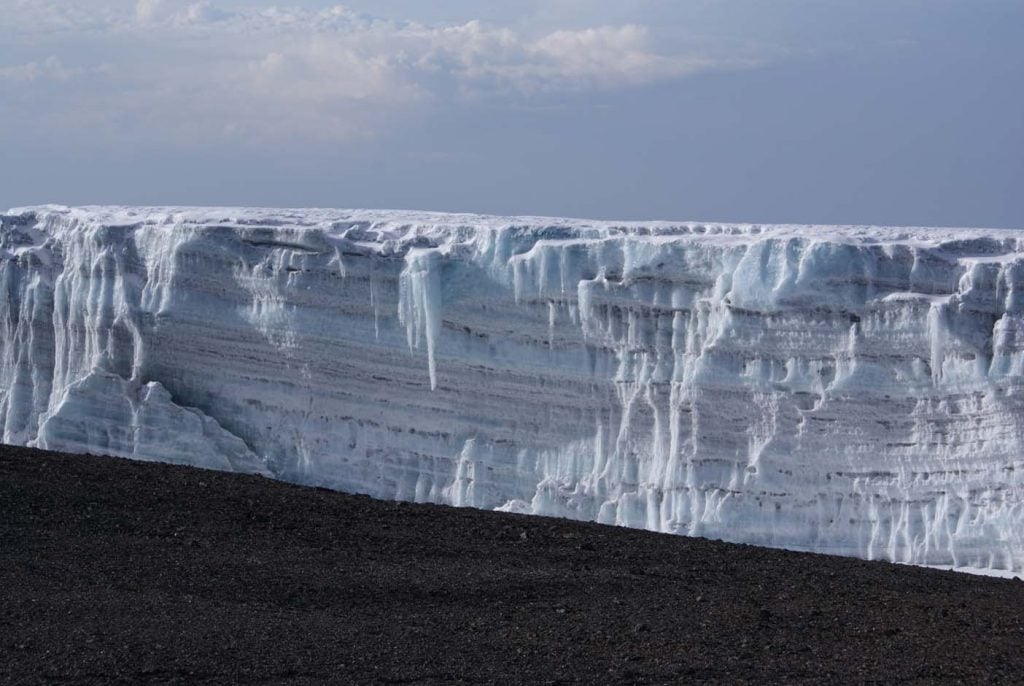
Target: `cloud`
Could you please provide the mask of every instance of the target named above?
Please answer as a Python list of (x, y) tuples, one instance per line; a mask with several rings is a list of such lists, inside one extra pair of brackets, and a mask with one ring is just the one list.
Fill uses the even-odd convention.
[(53, 81), (66, 81), (84, 74), (102, 72), (106, 67), (100, 66), (88, 69), (66, 67), (60, 59), (52, 55), (40, 62), (30, 62), (18, 65), (8, 66), (0, 66), (0, 81), (27, 83), (46, 80)]
[[(559, 30), (533, 35), (524, 29), (473, 22), (438, 24), (385, 19), (360, 13), (341, 5), (315, 11), (299, 7), (247, 6), (225, 10), (208, 1), (138, 0), (129, 6), (101, 8), (39, 0), (16, 0), (9, 40), (26, 51), (43, 44), (56, 56), (0, 69), (0, 78), (27, 88), (42, 79), (58, 80), (95, 74), (95, 65), (80, 62), (88, 54), (109, 65), (94, 88), (51, 94), (50, 105), (56, 110), (71, 108), (87, 112), (79, 121), (90, 121), (111, 136), (159, 136), (198, 143), (239, 137), (254, 140), (345, 140), (369, 136), (451, 97), (516, 99), (631, 87), (683, 77), (696, 71), (730, 65), (730, 57), (654, 50), (649, 29), (635, 24)], [(41, 112), (21, 111), (23, 118), (43, 126), (74, 126), (73, 122)], [(41, 100), (37, 98), (24, 101), (39, 108)]]
[(232, 13), (219, 9), (207, 0), (190, 3), (181, 8), (180, 3), (169, 2), (166, 0), (137, 0), (134, 14), (136, 24), (147, 26), (160, 23), (172, 25), (194, 25), (220, 21), (231, 17)]
[(495, 62), (485, 59), (467, 64), (466, 75), (480, 82), (492, 78), (510, 88), (525, 92), (561, 90), (606, 89), (624, 86), (633, 86), (680, 77), (698, 70), (715, 66), (714, 60), (693, 56), (664, 56), (651, 51), (648, 45), (648, 29), (632, 24), (619, 27), (603, 27), (580, 30), (559, 30), (527, 43), (516, 42), (511, 59)]
[(161, 0), (138, 0), (135, 7), (135, 17), (137, 22), (143, 24), (147, 24), (153, 21), (158, 16), (158, 12), (161, 4)]

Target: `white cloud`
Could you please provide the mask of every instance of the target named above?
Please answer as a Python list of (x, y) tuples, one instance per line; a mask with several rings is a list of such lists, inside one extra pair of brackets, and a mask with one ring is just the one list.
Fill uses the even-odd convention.
[(106, 67), (100, 66), (87, 69), (67, 67), (58, 57), (52, 55), (40, 62), (30, 62), (18, 65), (8, 66), (0, 66), (0, 81), (28, 83), (40, 81), (67, 81), (75, 77), (85, 74), (102, 72)]
[(155, 20), (158, 15), (158, 10), (160, 10), (161, 0), (138, 0), (135, 7), (135, 15), (136, 21), (142, 24), (147, 24)]
[(512, 58), (496, 62), (485, 58), (468, 63), (466, 74), (477, 80), (494, 79), (523, 92), (559, 90), (601, 89), (639, 85), (682, 76), (700, 69), (713, 67), (716, 63), (708, 58), (660, 55), (650, 50), (647, 28), (626, 24), (620, 27), (603, 27), (580, 30), (560, 30), (530, 42), (515, 42)]
[[(0, 78), (27, 88), (40, 79), (62, 80), (94, 73), (88, 65), (64, 68), (62, 55), (94, 54), (111, 65), (94, 92), (84, 89), (53, 95), (52, 107), (88, 112), (74, 121), (105, 122), (110, 135), (162, 136), (198, 142), (234, 137), (255, 139), (345, 139), (368, 135), (447, 96), (520, 98), (532, 94), (614, 89), (653, 83), (729, 63), (728, 57), (656, 51), (647, 28), (631, 24), (556, 31), (537, 36), (524, 30), (473, 22), (439, 25), (381, 19), (338, 6), (322, 10), (270, 6), (221, 9), (208, 1), (138, 0), (120, 7), (88, 8), (80, 4), (17, 0), (9, 38), (26, 50), (39, 44), (41, 35), (56, 57), (0, 68)], [(44, 113), (23, 111), (24, 118), (44, 126), (73, 125)], [(25, 99), (35, 107), (39, 99)]]

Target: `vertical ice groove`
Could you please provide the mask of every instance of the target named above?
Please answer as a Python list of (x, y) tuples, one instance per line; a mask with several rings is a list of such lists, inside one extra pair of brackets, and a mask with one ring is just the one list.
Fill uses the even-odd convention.
[(556, 303), (552, 300), (548, 300), (548, 346), (551, 350), (554, 346), (554, 338), (557, 315), (557, 308)]
[(936, 386), (941, 383), (943, 375), (943, 366), (945, 358), (946, 334), (946, 302), (933, 302), (929, 309), (927, 322), (928, 326), (928, 335), (930, 344), (929, 361), (933, 382)]
[(380, 305), (378, 291), (379, 288), (376, 273), (371, 272), (369, 285), (370, 303), (373, 310), (374, 326), (374, 337), (376, 341), (380, 341)]

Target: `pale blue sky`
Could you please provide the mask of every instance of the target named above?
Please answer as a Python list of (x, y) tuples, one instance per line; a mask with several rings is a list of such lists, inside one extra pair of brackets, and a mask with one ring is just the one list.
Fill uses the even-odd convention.
[(402, 208), (615, 218), (785, 222), (1024, 226), (1024, 0), (440, 0), (351, 0), (344, 6), (322, 0), (0, 0), (0, 207), (40, 203), (212, 204)]

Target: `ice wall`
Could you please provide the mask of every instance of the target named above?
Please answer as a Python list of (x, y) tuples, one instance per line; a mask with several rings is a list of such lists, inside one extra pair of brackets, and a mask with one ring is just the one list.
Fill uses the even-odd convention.
[(1019, 570), (1024, 566), (1022, 459), (1024, 448), (1024, 231), (597, 222), (364, 211), (41, 207), (0, 214), (0, 425), (5, 443), (114, 454), (257, 473), (382, 497), (555, 515), (752, 543), (914, 563)]

